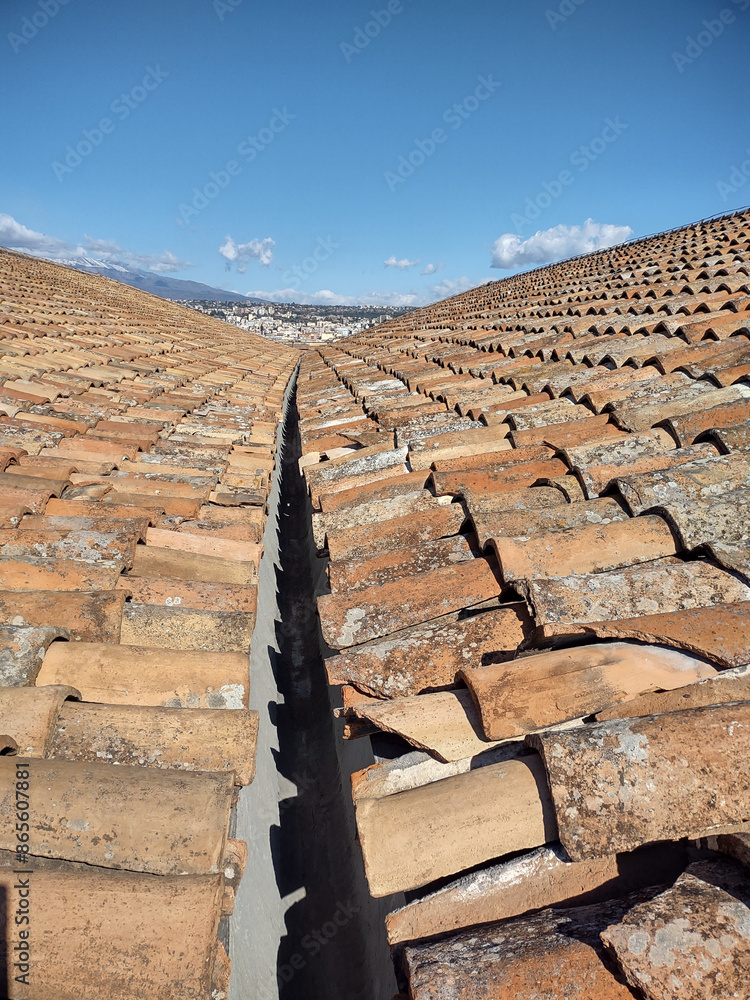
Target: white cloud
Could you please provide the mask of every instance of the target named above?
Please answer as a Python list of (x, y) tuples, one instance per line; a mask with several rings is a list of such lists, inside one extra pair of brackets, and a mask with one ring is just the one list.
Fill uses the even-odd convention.
[(398, 259), (393, 255), (383, 262), (383, 266), (387, 268), (391, 267), (396, 269), (405, 270), (416, 266), (420, 263), (419, 259), (411, 261), (406, 258)]
[(48, 256), (64, 254), (70, 252), (71, 248), (61, 240), (32, 230), (20, 223), (11, 216), (6, 214), (0, 214), (0, 245), (12, 249), (38, 256)]
[(430, 275), (434, 274), (443, 269), (445, 265), (441, 262), (442, 263), (431, 263), (425, 266), (425, 267), (421, 272), (422, 275)]
[(265, 238), (261, 240), (255, 239), (245, 243), (238, 244), (231, 236), (227, 236), (224, 244), (220, 247), (218, 252), (226, 259), (226, 270), (232, 270), (232, 266), (236, 265), (238, 273), (244, 273), (250, 260), (257, 260), (262, 266), (269, 266), (273, 258), (273, 249), (276, 242), (270, 238)]
[(169, 251), (158, 254), (141, 254), (122, 249), (115, 241), (85, 236), (83, 242), (75, 246), (57, 238), (31, 230), (7, 214), (0, 214), (0, 246), (45, 258), (73, 260), (91, 256), (109, 263), (115, 263), (134, 269), (143, 269), (161, 273), (171, 273), (182, 270), (193, 265), (179, 259)]
[(596, 223), (589, 217), (582, 226), (559, 225), (544, 231), (539, 231), (525, 240), (513, 233), (505, 233), (496, 240), (492, 250), (491, 267), (507, 270), (518, 266), (545, 264), (616, 245), (625, 241), (633, 234), (631, 227)]

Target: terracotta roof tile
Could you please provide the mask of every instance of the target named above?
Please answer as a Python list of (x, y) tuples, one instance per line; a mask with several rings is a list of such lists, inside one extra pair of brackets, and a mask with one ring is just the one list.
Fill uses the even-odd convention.
[(325, 526), (327, 546), (331, 560), (337, 561), (370, 555), (392, 547), (402, 548), (408, 545), (423, 543), (458, 533), (467, 516), (461, 503), (436, 503), (430, 494), (422, 492), (396, 498), (395, 501), (381, 500), (347, 511), (345, 517), (339, 516), (333, 524), (340, 523), (342, 527), (329, 527), (328, 519), (336, 515), (326, 515)]
[(430, 570), (411, 577), (409, 588), (406, 594), (403, 582), (398, 579), (350, 593), (324, 595), (317, 600), (323, 636), (331, 648), (340, 649), (365, 642), (448, 613), (480, 603), (498, 595), (501, 588), (491, 564), (486, 559), (476, 558), (454, 565)]
[[(38, 870), (35, 876), (35, 925), (39, 940), (35, 966), (35, 991), (41, 1000), (77, 1000), (84, 990), (95, 996), (105, 990), (113, 1000), (131, 1000), (133, 995), (171, 1000), (180, 1000), (192, 990), (196, 996), (210, 996), (213, 971), (222, 964), (217, 958), (216, 927), (220, 916), (224, 882), (221, 876), (171, 876), (160, 878), (128, 872), (87, 871), (82, 867), (72, 870)], [(9, 895), (18, 877), (9, 866), (0, 872), (0, 883)], [(103, 948), (91, 950), (91, 940), (101, 941)], [(171, 946), (174, 941), (180, 941), (179, 950)], [(214, 985), (222, 984), (219, 975)]]
[(678, 688), (716, 675), (716, 669), (698, 658), (673, 650), (643, 648), (636, 643), (605, 643), (537, 654), (509, 663), (462, 668), (460, 676), (469, 688), (479, 710), (485, 738), (489, 740), (507, 739), (563, 722), (595, 714), (620, 701), (626, 701), (647, 691)]
[(493, 546), (497, 555), (503, 580), (507, 582), (516, 580), (574, 576), (605, 572), (674, 555), (678, 549), (669, 526), (663, 518), (653, 515), (568, 528), (561, 531), (541, 532), (528, 538), (493, 538)]
[(148, 645), (168, 650), (187, 650), (218, 652), (235, 652), (247, 655), (256, 615), (240, 611), (198, 610), (173, 605), (161, 607), (134, 601), (125, 604), (122, 619), (121, 642), (131, 645)]
[(544, 635), (575, 633), (583, 630), (567, 627), (576, 623), (615, 621), (661, 612), (668, 613), (750, 600), (750, 590), (745, 582), (711, 562), (705, 560), (683, 561), (676, 559), (665, 558), (612, 571), (556, 578), (536, 579), (522, 582), (521, 588), (533, 610), (535, 620)]
[[(217, 937), (218, 920), (230, 912), (234, 889), (223, 874), (225, 853), (239, 868), (243, 849), (226, 845), (233, 784), (252, 780), (257, 717), (241, 708), (247, 699), (247, 656), (255, 614), (257, 573), (283, 393), (297, 354), (177, 306), (84, 274), (2, 251), (4, 312), (24, 318), (2, 327), (12, 364), (2, 364), (7, 386), (0, 391), (1, 501), (4, 536), (0, 604), (6, 684), (27, 684), (0, 693), (5, 728), (18, 732), (21, 751), (57, 759), (44, 786), (53, 797), (35, 862), (35, 925), (45, 932), (47, 982), (35, 964), (35, 988), (41, 999), (76, 995), (143, 996), (226, 995), (230, 966)], [(163, 891), (130, 872), (113, 880), (100, 867), (121, 864), (152, 872), (220, 870), (193, 883), (164, 874)], [(83, 691), (103, 704), (64, 702), (82, 692), (66, 686), (32, 687), (41, 671), (79, 674)], [(85, 975), (64, 972), (71, 953), (82, 959), (93, 934), (109, 964), (87, 962)], [(104, 905), (119, 900), (103, 925), (83, 921), (83, 901), (93, 895)], [(130, 920), (128, 901), (163, 909), (143, 942), (143, 913)], [(55, 800), (55, 781), (73, 785), (82, 824), (71, 828), (65, 788)], [(130, 822), (127, 812), (144, 808), (160, 812), (155, 825)], [(65, 939), (43, 927), (58, 928), (60, 892), (66, 898)], [(122, 570), (143, 571), (146, 561), (159, 578), (133, 577), (129, 586)], [(177, 955), (171, 929), (188, 919)], [(96, 833), (107, 809), (116, 833)], [(140, 599), (162, 601), (162, 607), (129, 600), (137, 584)], [(40, 665), (54, 638), (70, 636)], [(204, 705), (204, 709), (158, 707), (165, 701), (172, 705)], [(120, 971), (113, 974), (110, 957), (114, 947)], [(73, 859), (44, 862), (44, 853)], [(222, 787), (220, 798), (199, 791)], [(186, 816), (175, 820), (174, 803)]]
[(471, 497), (467, 504), (474, 529), (481, 547), (498, 539), (525, 539), (540, 533), (562, 532), (572, 528), (590, 525), (603, 525), (629, 519), (623, 505), (617, 499), (609, 497), (586, 502), (576, 502), (535, 509), (532, 519), (527, 510), (509, 511), (484, 508), (480, 505), (474, 505)]
[(254, 777), (258, 718), (257, 712), (216, 710), (187, 711), (179, 708), (144, 708), (139, 706), (82, 704), (67, 701), (58, 705), (54, 720), (47, 730), (47, 753), (30, 755), (94, 763), (106, 761), (179, 771), (232, 773), (236, 784), (249, 784)]
[(425, 942), (409, 946), (404, 953), (412, 1000), (436, 1000), (436, 985), (447, 1000), (527, 1000), (531, 983), (537, 1000), (585, 1000), (588, 996), (601, 1000), (632, 1000), (633, 994), (605, 956), (600, 934), (608, 923), (619, 920), (629, 906), (624, 900), (583, 907), (543, 911), (530, 917), (494, 924), (458, 934), (439, 942)]
[(453, 686), (460, 668), (466, 665), (477, 665), (490, 659), (494, 662), (510, 659), (525, 636), (530, 621), (523, 605), (515, 604), (500, 609), (483, 611), (463, 617), (455, 613), (392, 634), (384, 639), (371, 641), (326, 660), (330, 683), (351, 683), (361, 690), (379, 697), (401, 697)]
[(424, 543), (415, 550), (410, 544), (403, 548), (393, 549), (360, 559), (349, 559), (345, 562), (332, 562), (329, 567), (329, 585), (332, 592), (350, 592), (401, 578), (406, 586), (410, 585), (409, 577), (435, 569), (458, 564), (477, 557), (480, 553), (470, 539), (463, 535), (453, 536)]
[[(90, 765), (60, 760), (53, 765), (40, 760), (33, 766), (38, 778), (39, 789), (30, 824), (30, 854), (45, 857), (57, 857), (102, 866), (165, 874), (205, 874), (217, 871), (223, 856), (230, 804), (231, 776), (213, 774), (181, 776), (140, 768), (115, 769), (102, 763)], [(184, 814), (179, 847), (173, 840), (172, 820), (158, 805), (171, 786), (179, 795), (178, 811)], [(16, 761), (0, 760), (0, 785), (7, 801), (9, 787), (15, 779)], [(0, 846), (5, 850), (14, 850), (14, 838), (0, 835)], [(147, 825), (138, 822), (138, 817), (153, 810), (157, 813)], [(75, 816), (85, 817), (76, 823)]]
[(441, 494), (466, 495), (467, 491), (478, 494), (510, 491), (533, 485), (540, 479), (565, 473), (567, 469), (566, 463), (557, 458), (552, 458), (516, 463), (510, 462), (507, 466), (503, 464), (504, 453), (491, 459), (483, 469), (473, 469), (455, 472), (445, 471), (433, 473), (432, 479), (436, 492)]
[[(750, 702), (693, 709), (639, 719), (597, 723), (568, 732), (530, 734), (525, 741), (543, 754), (556, 813), (560, 840), (573, 861), (615, 853), (655, 841), (704, 836), (746, 823), (748, 778), (745, 773), (743, 743), (750, 731)], [(632, 796), (632, 788), (648, 788), (648, 794)]]
[(750, 701), (750, 667), (744, 666), (723, 671), (716, 676), (669, 691), (645, 694), (625, 701), (615, 707), (596, 713), (596, 721), (605, 721), (623, 718), (634, 718), (737, 701)]
[(465, 928), (493, 923), (583, 896), (591, 902), (601, 901), (641, 887), (654, 877), (652, 868), (657, 867), (659, 879), (666, 881), (680, 873), (684, 863), (684, 855), (678, 850), (665, 857), (661, 852), (645, 850), (633, 855), (620, 855), (571, 863), (558, 845), (551, 845), (464, 876), (442, 888), (390, 913), (386, 919), (389, 943), (393, 945), (432, 938)]
[[(750, 882), (746, 873), (728, 863), (703, 861), (693, 864), (668, 888), (654, 898), (636, 905), (619, 920), (602, 931), (602, 941), (623, 969), (628, 982), (651, 1000), (694, 1000), (744, 994), (750, 985), (750, 943), (745, 929), (750, 913)], [(665, 941), (670, 957), (665, 963), (657, 958), (657, 951), (664, 946)]]
[(750, 619), (750, 601), (734, 599), (731, 603), (697, 607), (607, 621), (590, 621), (581, 626), (581, 632), (602, 638), (633, 639), (664, 644), (702, 656), (711, 662), (726, 667), (738, 667), (750, 662), (750, 641), (747, 630)]
[(346, 717), (367, 720), (382, 730), (400, 736), (414, 747), (428, 749), (438, 760), (448, 762), (466, 759), (482, 752), (495, 745), (483, 735), (478, 714), (469, 691), (459, 690), (423, 694), (418, 697), (394, 698), (382, 700), (368, 698), (357, 702), (345, 710)]
[(537, 847), (556, 839), (555, 822), (545, 785), (544, 769), (537, 755), (491, 764), (414, 788), (379, 798), (361, 798), (356, 805), (357, 823), (370, 890), (375, 897), (417, 887), (509, 853)]

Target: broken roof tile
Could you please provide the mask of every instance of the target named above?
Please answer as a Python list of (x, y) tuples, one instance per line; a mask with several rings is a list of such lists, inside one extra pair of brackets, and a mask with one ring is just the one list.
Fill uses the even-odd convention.
[(419, 696), (384, 700), (365, 698), (355, 693), (353, 704), (346, 709), (346, 717), (366, 720), (384, 731), (400, 736), (413, 746), (428, 751), (444, 762), (461, 760), (480, 753), (493, 745), (483, 735), (480, 719), (470, 693), (463, 689), (425, 694)]
[(392, 634), (348, 650), (328, 659), (326, 663), (330, 684), (350, 683), (366, 693), (381, 697), (403, 697), (427, 691), (453, 687), (460, 667), (489, 661), (498, 662), (512, 657), (525, 635), (530, 623), (523, 604), (516, 604), (463, 616), (455, 613)]
[(675, 650), (647, 646), (632, 642), (614, 642), (541, 653), (505, 663), (462, 668), (460, 677), (467, 685), (480, 713), (484, 737), (489, 740), (507, 739), (549, 726), (600, 712), (614, 704), (647, 692), (677, 688), (716, 675), (716, 669), (701, 659)]
[(660, 643), (700, 655), (711, 662), (724, 667), (737, 667), (750, 663), (750, 601), (742, 600), (735, 603), (721, 604), (627, 618), (620, 620), (592, 621), (581, 625), (579, 631), (584, 634), (595, 635), (600, 638), (635, 639), (640, 641)]
[(621, 718), (632, 718), (732, 702), (750, 700), (750, 665), (726, 670), (715, 676), (668, 691), (645, 694), (625, 701), (612, 708), (596, 713), (596, 721), (606, 721)]
[(411, 576), (408, 588), (399, 579), (353, 592), (324, 595), (317, 600), (324, 640), (334, 649), (347, 648), (482, 602), (499, 595), (501, 587), (490, 562), (482, 557)]

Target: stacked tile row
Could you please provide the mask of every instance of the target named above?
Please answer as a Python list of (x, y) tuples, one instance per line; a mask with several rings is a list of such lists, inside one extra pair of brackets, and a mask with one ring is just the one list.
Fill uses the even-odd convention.
[(330, 682), (341, 685), (345, 737), (395, 734), (403, 750), (351, 777), (359, 836), (372, 895), (408, 892), (408, 904), (388, 917), (388, 932), (402, 985), (410, 998), (482, 998), (644, 997), (648, 1000), (749, 995), (750, 816), (750, 212), (727, 216), (484, 286), (302, 358), (297, 394), (303, 455), (318, 555), (327, 559), (329, 592), (317, 599)]
[(258, 568), (284, 393), (297, 361), (296, 354), (192, 311), (113, 282), (0, 250), (0, 704), (2, 829), (0, 833), (0, 883), (5, 899), (8, 996), (38, 1000), (227, 997), (229, 971), (224, 929), (247, 856), (247, 846), (229, 835), (238, 790), (253, 779), (258, 715), (248, 710), (249, 648), (255, 619)]

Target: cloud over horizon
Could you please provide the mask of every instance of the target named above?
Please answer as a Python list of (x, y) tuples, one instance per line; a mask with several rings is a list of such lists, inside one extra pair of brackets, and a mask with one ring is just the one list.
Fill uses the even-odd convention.
[(498, 238), (492, 248), (491, 267), (506, 270), (525, 265), (542, 265), (613, 246), (626, 241), (634, 232), (629, 226), (595, 223), (590, 217), (580, 226), (559, 225), (550, 229), (537, 232), (525, 240), (515, 233), (505, 233)]
[(276, 241), (269, 237), (262, 239), (253, 239), (245, 243), (237, 243), (229, 234), (224, 243), (217, 252), (225, 258), (225, 267), (227, 271), (231, 271), (234, 264), (238, 273), (245, 273), (248, 265), (252, 260), (256, 260), (263, 266), (269, 266), (273, 258), (273, 249)]
[(401, 293), (389, 292), (370, 292), (355, 296), (342, 295), (329, 289), (324, 289), (311, 293), (306, 293), (290, 287), (273, 291), (259, 290), (246, 291), (244, 294), (252, 298), (257, 298), (276, 303), (293, 303), (308, 305), (367, 305), (388, 307), (403, 306), (415, 306), (423, 304), (416, 292)]
[(340, 294), (328, 289), (323, 289), (313, 293), (305, 293), (293, 288), (286, 288), (273, 291), (254, 290), (244, 292), (247, 296), (277, 303), (290, 302), (312, 305), (364, 305), (390, 307), (420, 307), (429, 305), (441, 299), (455, 295), (474, 287), (479, 284), (464, 276), (456, 280), (446, 279), (431, 287), (429, 291), (390, 292), (386, 291), (364, 293), (360, 295), (350, 296)]
[(176, 273), (194, 265), (181, 260), (169, 251), (156, 254), (135, 253), (121, 248), (115, 241), (86, 236), (79, 245), (70, 244), (58, 238), (30, 229), (7, 214), (0, 214), (0, 246), (35, 256), (51, 259), (74, 259), (92, 256), (107, 263), (115, 263), (136, 270), (147, 270), (159, 273)]
[(423, 269), (420, 273), (423, 275), (431, 275), (443, 269), (444, 269), (445, 265), (441, 262), (439, 263), (431, 263), (427, 265)]

